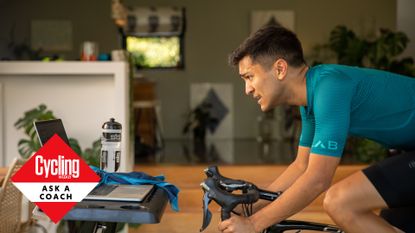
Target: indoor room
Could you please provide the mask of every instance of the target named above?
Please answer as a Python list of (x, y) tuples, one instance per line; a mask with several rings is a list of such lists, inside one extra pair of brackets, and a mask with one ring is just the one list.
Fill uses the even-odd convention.
[[(277, 223), (288, 224), (281, 227), (299, 232), (314, 230), (333, 232), (362, 232), (357, 228), (348, 228), (337, 207), (354, 202), (360, 193), (373, 202), (345, 209), (358, 212), (363, 209), (384, 221), (366, 225), (366, 232), (379, 232), (383, 229), (410, 232), (415, 226), (401, 225), (383, 215), (383, 211), (407, 206), (407, 202), (394, 205), (386, 196), (394, 187), (377, 183), (372, 167), (394, 166), (384, 161), (395, 161), (404, 154), (406, 167), (415, 168), (415, 143), (413, 135), (415, 128), (415, 55), (414, 2), (409, 0), (324, 0), (306, 1), (258, 0), (195, 1), (187, 0), (118, 0), (60, 1), (0, 0), (0, 232), (125, 232), (138, 233), (173, 232), (261, 232), (271, 226), (268, 232), (279, 232)], [(91, 194), (97, 187), (124, 186), (149, 187), (139, 200), (92, 199)], [(229, 203), (220, 199), (221, 195), (247, 200)], [(401, 186), (415, 191), (407, 177)], [(353, 194), (343, 195), (348, 186)], [(281, 43), (281, 48), (271, 47), (273, 43)], [(413, 217), (415, 210), (404, 212)], [(398, 199), (410, 192), (405, 189)], [(64, 186), (52, 188), (57, 183)], [(396, 167), (396, 174), (403, 170)]]

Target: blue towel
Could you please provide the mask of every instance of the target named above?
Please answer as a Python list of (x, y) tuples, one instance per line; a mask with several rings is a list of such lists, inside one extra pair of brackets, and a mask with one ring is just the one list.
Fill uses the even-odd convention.
[(168, 195), (169, 200), (171, 207), (175, 212), (179, 211), (178, 202), (178, 194), (180, 190), (174, 185), (164, 181), (165, 177), (162, 175), (156, 176), (154, 177), (142, 172), (117, 173), (112, 173), (104, 171), (94, 166), (90, 166), (101, 178), (99, 185), (104, 184), (153, 184), (162, 189), (165, 190)]

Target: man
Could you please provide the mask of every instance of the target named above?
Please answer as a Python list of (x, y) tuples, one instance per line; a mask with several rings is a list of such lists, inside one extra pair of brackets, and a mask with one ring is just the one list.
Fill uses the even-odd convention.
[[(281, 221), (300, 211), (314, 200), (318, 195), (327, 190), (324, 202), (324, 208), (337, 225), (347, 232), (415, 232), (415, 153), (411, 152), (392, 157), (350, 176), (330, 187), (333, 176), (339, 163), (348, 134), (369, 138), (385, 145), (389, 148), (398, 148), (407, 151), (415, 151), (415, 79), (383, 71), (338, 65), (324, 65), (309, 67), (305, 64), (301, 45), (295, 34), (282, 27), (270, 26), (261, 29), (243, 42), (230, 56), (230, 63), (239, 67), (239, 74), (244, 81), (246, 95), (252, 95), (258, 102), (263, 112), (282, 104), (299, 106), (302, 118), (302, 130), (296, 160), (267, 188), (274, 191), (281, 190), (285, 191), (280, 198), (266, 205), (262, 203), (255, 214), (249, 217), (233, 216), (219, 224), (219, 230), (225, 233), (260, 232), (271, 225)], [(380, 218), (373, 210), (384, 209)]]

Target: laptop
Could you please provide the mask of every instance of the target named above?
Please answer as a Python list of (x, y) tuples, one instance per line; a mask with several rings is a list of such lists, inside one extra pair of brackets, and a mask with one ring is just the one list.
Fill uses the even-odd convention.
[[(128, 185), (124, 184), (108, 185), (103, 184), (93, 189), (83, 200), (114, 201), (142, 202), (146, 196), (150, 194), (154, 188), (154, 185), (151, 184), (147, 185)], [(34, 125), (37, 135), (42, 146), (54, 135), (56, 134), (60, 137), (69, 145), (69, 141), (61, 119), (56, 119), (52, 120), (40, 121), (35, 121)]]

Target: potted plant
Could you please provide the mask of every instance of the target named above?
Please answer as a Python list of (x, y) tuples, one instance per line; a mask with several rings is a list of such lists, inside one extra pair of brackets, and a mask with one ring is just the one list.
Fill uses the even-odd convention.
[[(26, 158), (30, 157), (34, 153), (40, 149), (40, 143), (36, 135), (36, 132), (33, 125), (33, 121), (38, 121), (56, 119), (56, 118), (52, 111), (47, 109), (46, 105), (42, 104), (35, 108), (25, 112), (23, 117), (19, 118), (14, 124), (17, 129), (23, 129), (28, 138), (20, 139), (18, 143), (18, 150), (21, 157)], [(99, 139), (93, 142), (92, 147), (87, 149), (83, 151), (82, 150), (77, 140), (73, 138), (69, 138), (70, 147), (79, 155), (90, 165), (99, 166), (99, 159), (101, 144)]]
[(202, 102), (189, 112), (185, 125), (183, 128), (183, 134), (187, 134), (192, 131), (194, 141), (205, 141), (206, 135), (208, 129), (213, 129), (218, 123), (218, 119), (212, 116), (211, 112), (212, 104), (208, 102)]
[(378, 35), (372, 39), (357, 36), (354, 32), (345, 26), (340, 25), (337, 26), (331, 31), (328, 43), (315, 46), (313, 56), (313, 65), (322, 63), (324, 61), (333, 60), (333, 55), (335, 61), (340, 64), (353, 66), (368, 67), (385, 70), (409, 76), (415, 76), (414, 62), (411, 57), (398, 58), (400, 54), (404, 51), (407, 46), (409, 39), (405, 33), (401, 32), (395, 32), (388, 29), (380, 29)]

